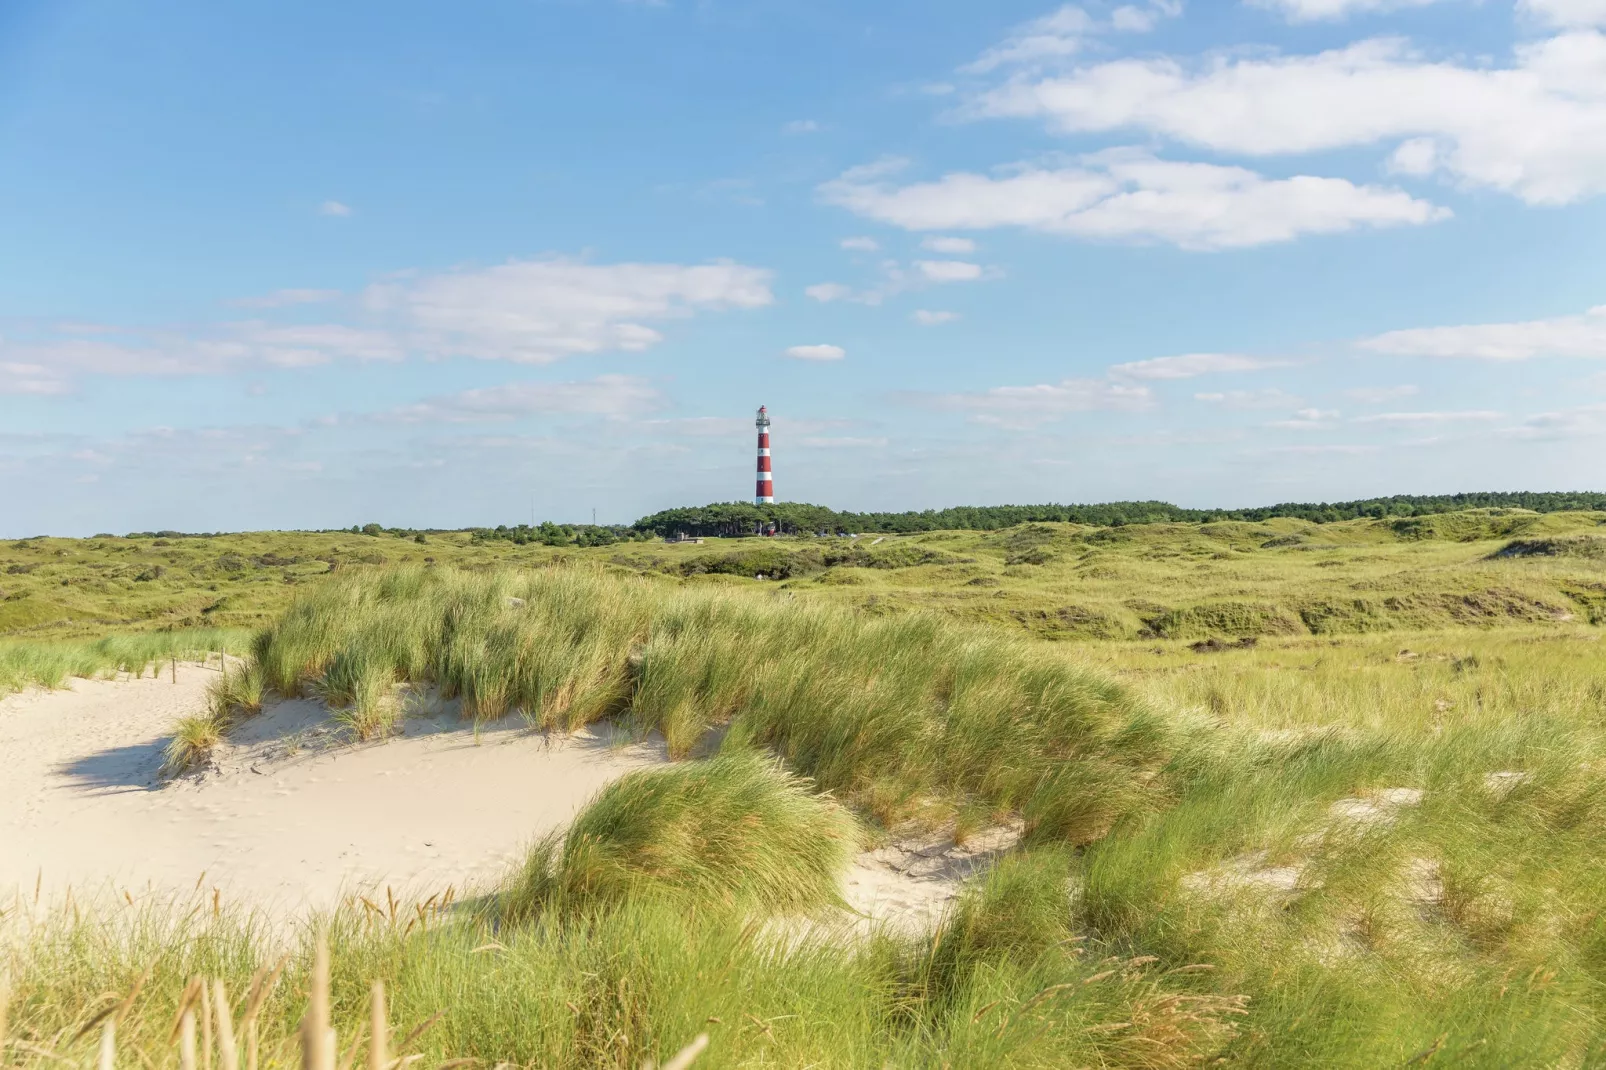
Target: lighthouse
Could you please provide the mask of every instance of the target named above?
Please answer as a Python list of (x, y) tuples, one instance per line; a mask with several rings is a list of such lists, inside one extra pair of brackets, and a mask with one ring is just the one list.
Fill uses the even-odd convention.
[(758, 435), (757, 450), (757, 476), (755, 496), (755, 505), (773, 504), (775, 502), (772, 471), (769, 428), (771, 422), (765, 406), (760, 406), (755, 423)]

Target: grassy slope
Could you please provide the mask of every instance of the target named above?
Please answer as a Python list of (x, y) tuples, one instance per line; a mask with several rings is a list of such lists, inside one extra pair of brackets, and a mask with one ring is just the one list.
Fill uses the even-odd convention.
[[(706, 571), (734, 553), (818, 552), (813, 544), (755, 543), (565, 551), (435, 540), (426, 548), (377, 539), (380, 549), (478, 566), (579, 555), (655, 576), (647, 588), (685, 607), (712, 593), (768, 592), (750, 612), (789, 614), (814, 604), (866, 607), (859, 626), (897, 625), (906, 606), (1066, 640), (1033, 654), (1102, 668), (1170, 719), (1177, 736), (1159, 804), (1132, 808), (1109, 834), (1074, 857), (1040, 846), (989, 885), (990, 911), (960, 918), (943, 945), (878, 944), (860, 957), (821, 952), (781, 959), (750, 945), (750, 930), (632, 907), (582, 931), (566, 927), (497, 934), (510, 950), (487, 963), (483, 933), (347, 940), (343, 1007), (355, 1015), (367, 976), (391, 978), (413, 1021), (451, 1003), (446, 1031), (427, 1040), (431, 1053), (576, 1065), (633, 1065), (644, 1051), (672, 1048), (713, 1018), (774, 1023), (716, 1033), (710, 1064), (928, 1065), (939, 1051), (955, 1065), (1169, 1065), (1216, 1052), (1241, 1066), (1599, 1066), (1606, 1041), (1606, 678), (1593, 601), (1606, 578), (1601, 560), (1580, 554), (1490, 559), (1506, 542), (1596, 533), (1598, 515), (1475, 514), (1386, 523), (1177, 525), (1105, 530), (1039, 525), (1000, 534), (934, 533), (865, 549), (899, 557), (830, 567), (816, 562), (775, 583)], [(60, 983), (80, 999), (124, 988), (150, 955), (120, 941), (109, 957)], [(659, 703), (696, 726), (730, 715), (717, 673)], [(1399, 787), (1425, 793), (1375, 822), (1336, 817), (1332, 806)], [(42, 1036), (72, 1020), (71, 998), (37, 1001), (22, 1019)], [(1202, 654), (1188, 648), (1193, 636), (1253, 634), (1264, 635), (1257, 647)], [(1311, 629), (1312, 606), (1349, 607), (1350, 630)], [(696, 643), (676, 643), (680, 678), (694, 677)], [(283, 581), (240, 585), (242, 614), (250, 591), (284, 598)], [(1073, 912), (1042, 910), (1070, 880)], [(1250, 997), (1235, 1037), (1226, 1030), (1235, 996)], [(55, 974), (41, 966), (22, 983), (42, 987)], [(300, 1003), (276, 1011), (285, 1036)], [(802, 763), (844, 753), (839, 740)], [(194, 962), (171, 967), (178, 985)], [(552, 992), (583, 1008), (575, 1017)]]
[(927, 608), (961, 618), (1010, 625), (1044, 638), (1097, 639), (1263, 634), (1344, 634), (1373, 631), (1606, 621), (1606, 579), (1600, 559), (1569, 555), (1490, 559), (1509, 540), (1606, 534), (1606, 516), (1592, 513), (1536, 514), (1507, 510), (1389, 521), (1170, 524), (1105, 529), (1040, 523), (995, 533), (947, 532), (872, 540), (710, 540), (704, 545), (625, 544), (584, 550), (471, 542), (466, 534), (436, 535), (424, 544), (387, 536), (266, 532), (197, 539), (42, 539), (0, 544), (0, 635), (50, 638), (198, 626), (257, 627), (287, 606), (299, 589), (343, 570), (428, 562), (471, 568), (542, 565), (560, 557), (717, 584), (754, 584), (753, 574), (782, 575), (781, 587), (870, 609)]
[(710, 730), (721, 725), (773, 748), (801, 771), (887, 821), (970, 806), (1024, 811), (1031, 834), (1083, 843), (1101, 834), (1115, 817), (1140, 803), (1167, 736), (1155, 714), (1120, 688), (1075, 667), (1057, 652), (921, 615), (877, 617), (792, 599), (693, 589), (636, 577), (610, 577), (582, 568), (474, 573), (436, 568), (340, 577), (313, 592), (259, 638), (255, 654), (266, 683), (282, 693), (339, 692), (358, 707), (383, 700), (396, 680), (437, 686), (473, 717), (498, 717), (517, 709), (534, 726), (567, 730), (625, 712), (642, 728), (662, 731), (673, 757), (691, 755)]

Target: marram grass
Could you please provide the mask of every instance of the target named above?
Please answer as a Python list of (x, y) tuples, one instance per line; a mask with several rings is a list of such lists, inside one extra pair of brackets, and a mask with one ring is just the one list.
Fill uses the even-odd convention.
[[(512, 711), (559, 730), (602, 717), (632, 717), (694, 754), (728, 724), (728, 739), (766, 744), (835, 796), (886, 818), (955, 813), (967, 829), (1009, 808), (1031, 820), (1035, 844), (980, 879), (939, 931), (919, 941), (886, 936), (853, 947), (765, 942), (718, 900), (693, 908), (630, 878), (629, 891), (581, 911), (542, 910), (509, 925), (487, 910), (459, 917), (343, 916), (333, 924), (335, 1025), (349, 1039), (366, 1012), (370, 981), (385, 980), (399, 1034), (445, 1011), (408, 1052), (534, 1066), (627, 1066), (666, 1058), (702, 1029), (712, 1038), (698, 1065), (936, 1066), (1591, 1067), (1606, 1065), (1606, 789), (1606, 654), (1583, 614), (1493, 626), (1487, 594), (1517, 608), (1554, 598), (1544, 587), (1596, 591), (1599, 567), (1583, 559), (1487, 559), (1488, 543), (1266, 548), (1233, 544), (1231, 560), (1157, 529), (1126, 546), (1067, 546), (1062, 562), (1009, 568), (1075, 583), (1044, 604), (1185, 605), (1184, 589), (1227, 583), (1245, 604), (1349, 603), (1456, 582), (1439, 602), (1472, 621), (1430, 632), (1264, 638), (1258, 646), (1194, 653), (1182, 639), (1079, 645), (1075, 653), (1126, 686), (1071, 668), (1061, 654), (930, 620), (819, 608), (805, 584), (796, 595), (582, 573), (335, 576), (259, 644), (266, 687), (277, 655), (288, 688), (314, 690), (342, 652), (373, 658), (390, 676), (455, 689), (472, 716)], [(148, 932), (134, 934), (134, 912), (60, 917), (16, 946), (11, 1036), (79, 1064), (92, 1060), (97, 1037), (78, 1030), (154, 962), (160, 963), (118, 1035), (120, 1064), (173, 1066), (170, 1032), (180, 990), (196, 972), (224, 978), (232, 994), (277, 958), (231, 920), (147, 914)], [(943, 583), (964, 588), (972, 609), (995, 595), (959, 578), (894, 571), (843, 591), (855, 601), (946, 607)], [(265, 1057), (293, 1063), (311, 952), (299, 950), (262, 1021)], [(12, 1061), (54, 1066), (52, 1058), (13, 1045)], [(1029, 581), (1005, 571), (1006, 592)]]
[[(1177, 1070), (1226, 1053), (1238, 1030), (1242, 999), (1196, 990), (1191, 971), (1164, 971), (1148, 958), (1093, 948), (1073, 934), (1062, 905), (1068, 855), (1051, 851), (1006, 866), (965, 896), (955, 925), (935, 939), (882, 933), (849, 945), (781, 933), (759, 923), (792, 905), (751, 899), (745, 922), (709, 887), (672, 899), (633, 884), (624, 897), (580, 914), (548, 911), (511, 926), (470, 905), (454, 911), (435, 899), (419, 906), (352, 905), (314, 922), (283, 951), (286, 936), (214, 902), (147, 902), (89, 912), (65, 908), (35, 923), (14, 914), (4, 935), (13, 983), (6, 1064), (35, 1067), (93, 1060), (105, 1020), (114, 1020), (115, 1064), (168, 1067), (183, 1061), (185, 1048), (225, 1070), (223, 1020), (230, 1017), (244, 1068), (348, 1066), (377, 1048), (395, 1058), (421, 1057), (426, 1064), (635, 1070), (650, 1061), (666, 1066), (706, 1034), (697, 1067), (1106, 1067), (1115, 1070)], [(308, 1020), (334, 1029), (335, 1057), (305, 1053)], [(199, 1002), (196, 977), (232, 996), (225, 1016)], [(200, 1031), (182, 1025), (186, 1005), (201, 1021)], [(383, 988), (383, 1011), (375, 1011), (375, 982)]]
[(858, 845), (859, 834), (854, 817), (828, 797), (814, 794), (805, 780), (786, 773), (772, 757), (734, 748), (711, 759), (629, 774), (601, 790), (562, 836), (548, 836), (533, 847), (527, 861), (501, 897), (501, 916), (515, 920), (551, 910), (578, 912), (646, 896), (698, 907), (767, 914), (808, 911), (840, 903), (839, 883)]
[(97, 678), (124, 672), (139, 676), (160, 670), (169, 659), (196, 660), (222, 653), (241, 654), (248, 648), (249, 633), (236, 629), (192, 629), (115, 635), (95, 640), (0, 640), (0, 696), (29, 687), (58, 688), (74, 677)]
[(1160, 719), (1126, 689), (1079, 668), (1055, 652), (922, 615), (883, 618), (790, 599), (672, 588), (662, 583), (574, 569), (460, 574), (447, 570), (400, 570), (335, 578), (302, 598), (255, 642), (255, 657), (266, 684), (288, 695), (314, 690), (359, 710), (378, 701), (398, 682), (437, 686), (444, 697), (460, 699), (465, 717), (494, 718), (516, 711), (535, 727), (568, 730), (608, 717), (628, 717), (641, 731), (659, 730), (676, 758), (690, 755), (717, 728), (726, 727), (772, 750), (823, 788), (891, 823), (933, 807), (942, 814), (967, 801), (1025, 813), (1033, 839), (1084, 844), (1103, 834), (1122, 815), (1151, 802), (1153, 774), (1169, 743)]
[(264, 689), (260, 669), (249, 660), (230, 665), (225, 659), (220, 677), (208, 684), (206, 709), (202, 712), (182, 717), (176, 722), (164, 753), (162, 774), (175, 776), (201, 768), (207, 764), (229, 728), (240, 720), (261, 713), (264, 699)]

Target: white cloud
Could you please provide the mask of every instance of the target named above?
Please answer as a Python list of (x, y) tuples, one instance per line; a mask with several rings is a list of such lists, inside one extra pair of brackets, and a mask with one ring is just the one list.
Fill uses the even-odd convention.
[[(641, 426), (656, 429), (677, 437), (708, 438), (728, 438), (738, 436), (744, 439), (753, 432), (753, 419), (750, 414), (745, 416), (709, 416), (651, 419), (642, 421)], [(839, 419), (815, 420), (788, 417), (783, 421), (788, 443), (794, 440), (790, 436), (816, 433), (852, 427), (852, 421)]]
[(911, 230), (978, 229), (1011, 226), (1092, 239), (1169, 242), (1188, 249), (1211, 250), (1286, 241), (1306, 233), (1334, 233), (1364, 226), (1422, 225), (1449, 217), (1449, 211), (1394, 188), (1355, 185), (1342, 179), (1305, 176), (1271, 180), (1245, 168), (1161, 160), (1141, 150), (1119, 148), (1083, 157), (1081, 166), (1050, 170), (1023, 165), (998, 178), (971, 173), (952, 173), (939, 180), (898, 187), (886, 181), (896, 160), (856, 169), (820, 187), (823, 199), (864, 216)]
[(642, 263), (599, 265), (556, 259), (535, 261), (515, 261), (490, 268), (462, 271), (370, 287), (366, 297), (371, 310), (396, 316), (409, 327), (416, 346), (430, 353), (543, 364), (572, 355), (617, 350), (640, 352), (659, 342), (663, 336), (644, 321), (684, 318), (696, 312), (764, 307), (772, 302), (769, 271), (729, 262), (695, 266)]
[(273, 326), (259, 321), (235, 325), (235, 339), (249, 348), (248, 358), (279, 367), (298, 367), (320, 365), (337, 358), (395, 361), (405, 358), (405, 348), (396, 336), (388, 331), (356, 328), (335, 324)]
[(1606, 35), (1576, 31), (1517, 46), (1511, 66), (1498, 67), (1429, 59), (1398, 38), (1371, 39), (1323, 53), (1289, 56), (1219, 54), (1189, 65), (1169, 57), (1118, 60), (1085, 66), (1062, 76), (1016, 77), (972, 100), (969, 114), (990, 117), (1040, 117), (1067, 134), (1138, 129), (1216, 151), (1257, 155), (1302, 154), (1356, 146), (1412, 143), (1395, 162), (1405, 170), (1441, 172), (1462, 183), (1505, 191), (1534, 204), (1563, 204), (1606, 190)]
[(823, 128), (818, 121), (811, 119), (789, 121), (783, 128), (783, 132), (792, 135), (818, 132)]
[(874, 252), (879, 251), (880, 245), (875, 239), (867, 236), (855, 236), (842, 239), (840, 243), (840, 248), (850, 251), (867, 252)]
[(1463, 422), (1488, 422), (1497, 421), (1504, 418), (1504, 413), (1488, 410), (1393, 412), (1354, 418), (1356, 423), (1411, 427)]
[(877, 266), (880, 277), (875, 283), (863, 289), (858, 289), (836, 282), (819, 283), (805, 288), (805, 294), (813, 299), (822, 303), (845, 301), (872, 306), (879, 306), (888, 298), (914, 287), (920, 280), (911, 277), (908, 271), (896, 260), (886, 259)]
[(1290, 408), (1298, 405), (1301, 399), (1278, 388), (1266, 388), (1255, 390), (1241, 390), (1195, 393), (1196, 400), (1232, 409), (1257, 409)]
[[(261, 319), (215, 325), (202, 331), (66, 324), (53, 335), (21, 341), (0, 339), (0, 392), (65, 393), (82, 376), (167, 376), (216, 374), (263, 366), (299, 369), (340, 360), (399, 361), (411, 353), (435, 357), (460, 355), (534, 363), (608, 350), (641, 351), (663, 337), (650, 323), (687, 317), (702, 311), (760, 307), (771, 302), (768, 271), (731, 263), (691, 266), (668, 264), (591, 265), (561, 260), (508, 263), (494, 268), (404, 279), (368, 288), (364, 299), (376, 325), (359, 327), (336, 323), (275, 323)], [(273, 304), (305, 304), (324, 291), (282, 291)]]
[(341, 202), (333, 200), (327, 200), (320, 205), (319, 213), (326, 216), (337, 217), (346, 217), (352, 215), (352, 209), (347, 205)]
[(951, 311), (921, 309), (912, 313), (911, 318), (914, 322), (922, 326), (936, 326), (955, 321), (959, 318), (959, 314)]
[(44, 375), (67, 382), (76, 374), (130, 375), (178, 375), (215, 373), (250, 357), (253, 352), (249, 346), (230, 340), (195, 341), (181, 336), (158, 335), (152, 336), (130, 332), (113, 340), (71, 337), (21, 345), (8, 344), (0, 348), (0, 356), (14, 366), (20, 365), (43, 370)]
[(587, 415), (620, 418), (652, 411), (663, 406), (663, 395), (645, 379), (621, 375), (604, 375), (588, 381), (549, 383), (524, 382), (469, 390), (394, 409), (380, 418), (411, 423), (462, 423), (508, 421), (536, 415)]
[(986, 73), (1003, 66), (1037, 63), (1045, 60), (1068, 57), (1081, 50), (1083, 37), (1094, 31), (1096, 23), (1085, 11), (1076, 6), (1067, 4), (1050, 14), (1017, 27), (1005, 41), (990, 49), (963, 69), (967, 73), (977, 74)]
[(971, 239), (957, 237), (931, 236), (922, 241), (922, 248), (935, 252), (947, 255), (968, 255), (974, 252), (977, 244)]
[(1359, 344), (1363, 349), (1386, 354), (1450, 358), (1469, 358), (1496, 361), (1518, 361), (1547, 356), (1606, 359), (1606, 305), (1600, 305), (1580, 315), (1519, 322), (1409, 329), (1390, 332), (1362, 340)]
[(674, 434), (700, 438), (711, 437), (721, 438), (738, 435), (744, 435), (753, 429), (752, 417), (703, 416), (644, 421), (646, 425), (660, 428)]
[(810, 436), (798, 440), (798, 446), (810, 448), (881, 448), (888, 445), (888, 439), (880, 437), (828, 437)]
[(834, 301), (851, 299), (854, 291), (848, 286), (832, 282), (827, 282), (813, 285), (806, 287), (804, 292), (809, 297), (822, 303), (829, 303)]
[(1109, 32), (1143, 33), (1152, 30), (1160, 18), (1178, 16), (1182, 9), (1181, 0), (1151, 0), (1147, 3), (1122, 5), (1113, 10), (1108, 21), (1100, 22), (1076, 5), (1066, 4), (1050, 14), (1016, 27), (1002, 43), (988, 50), (977, 59), (961, 68), (965, 74), (983, 74), (1007, 66), (1035, 66), (1069, 58), (1082, 50), (1085, 38)]
[(982, 277), (983, 271), (979, 265), (963, 261), (949, 260), (938, 261), (918, 260), (913, 263), (925, 279), (935, 282), (950, 282), (973, 281)]
[(1336, 427), (1340, 412), (1336, 410), (1324, 410), (1313, 408), (1305, 408), (1294, 413), (1292, 418), (1270, 422), (1267, 426), (1274, 429), (1303, 431), (1310, 430), (1326, 430)]
[(1270, 454), (1297, 455), (1362, 455), (1380, 452), (1381, 447), (1374, 445), (1344, 444), (1333, 444), (1331, 445), (1301, 445), (1274, 447), (1264, 451)]
[(1108, 370), (1111, 375), (1120, 377), (1157, 380), (1187, 379), (1207, 374), (1244, 372), (1286, 366), (1286, 362), (1264, 360), (1239, 354), (1209, 353), (1198, 353), (1157, 358), (1114, 365)]
[[(221, 325), (206, 337), (194, 337), (176, 331), (112, 329), (93, 337), (68, 336), (21, 344), (0, 344), (0, 390), (6, 390), (5, 380), (11, 380), (10, 392), (65, 393), (76, 378), (84, 376), (174, 376), (219, 374), (258, 364), (287, 368), (317, 366), (338, 359), (395, 361), (406, 355), (403, 343), (393, 332), (334, 324), (273, 325), (256, 320)], [(5, 376), (4, 368), (33, 369)]]
[(827, 344), (815, 344), (813, 345), (798, 345), (790, 347), (785, 351), (786, 356), (800, 360), (824, 362), (839, 361), (845, 358), (846, 354), (845, 350), (838, 346)]
[(69, 382), (51, 369), (40, 364), (0, 361), (0, 394), (44, 396), (64, 394), (70, 392), (71, 387)]
[(973, 421), (1015, 428), (1023, 428), (1059, 418), (1070, 413), (1097, 410), (1135, 411), (1152, 407), (1152, 394), (1147, 386), (1118, 383), (1100, 379), (1066, 379), (1054, 384), (997, 387), (982, 392), (935, 395), (907, 394), (904, 398), (927, 406), (969, 412)]
[(1166, 16), (1173, 17), (1179, 13), (1182, 5), (1178, 2), (1163, 4), (1158, 3), (1147, 6), (1125, 5), (1118, 7), (1111, 12), (1110, 23), (1111, 29), (1119, 32), (1146, 33), (1154, 29), (1161, 17)]
[(1517, 426), (1501, 429), (1495, 433), (1501, 437), (1522, 440), (1544, 440), (1555, 441), (1596, 437), (1606, 433), (1606, 422), (1602, 418), (1606, 413), (1606, 405), (1592, 404), (1556, 411), (1535, 414), (1526, 418)]
[(237, 307), (260, 308), (276, 308), (307, 304), (329, 302), (341, 296), (341, 291), (330, 289), (281, 289), (266, 295), (237, 299), (229, 303)]
[(1518, 11), (1551, 25), (1565, 27), (1606, 26), (1606, 0), (1519, 0)]
[(1341, 20), (1353, 14), (1363, 14), (1388, 11), (1404, 8), (1426, 6), (1439, 0), (1252, 0), (1259, 6), (1278, 11), (1292, 22), (1304, 22), (1326, 20)]
[(1382, 404), (1389, 401), (1417, 395), (1421, 391), (1414, 385), (1405, 384), (1400, 386), (1371, 388), (1356, 388), (1343, 391), (1345, 396), (1364, 404)]

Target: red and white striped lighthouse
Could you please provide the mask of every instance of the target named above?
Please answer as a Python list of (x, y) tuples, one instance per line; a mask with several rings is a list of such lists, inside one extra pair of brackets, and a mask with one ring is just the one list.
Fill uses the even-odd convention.
[(755, 422), (758, 434), (757, 457), (757, 478), (755, 496), (755, 505), (772, 504), (775, 500), (774, 495), (769, 428), (771, 423), (766, 407), (761, 406), (758, 410)]

